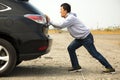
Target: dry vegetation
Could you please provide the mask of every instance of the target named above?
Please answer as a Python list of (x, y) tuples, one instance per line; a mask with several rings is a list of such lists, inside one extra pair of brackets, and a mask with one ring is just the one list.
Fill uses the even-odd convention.
[[(120, 28), (118, 29), (109, 29), (99, 30), (101, 29), (96, 30), (92, 30), (90, 31), (94, 34), (120, 34)], [(67, 32), (67, 31), (55, 29), (50, 29), (49, 32), (49, 34), (58, 33), (60, 33)]]
[(90, 31), (94, 34), (120, 34), (120, 30), (116, 30), (118, 31), (114, 30), (110, 31), (102, 30), (92, 30)]

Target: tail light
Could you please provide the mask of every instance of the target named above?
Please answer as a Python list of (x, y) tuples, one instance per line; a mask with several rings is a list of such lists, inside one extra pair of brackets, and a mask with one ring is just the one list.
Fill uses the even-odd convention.
[(46, 23), (46, 19), (43, 15), (31, 14), (27, 14), (23, 16), (25, 17), (36, 22), (41, 24), (45, 24)]
[(43, 51), (47, 49), (49, 47), (47, 46), (42, 46), (38, 48), (39, 51)]

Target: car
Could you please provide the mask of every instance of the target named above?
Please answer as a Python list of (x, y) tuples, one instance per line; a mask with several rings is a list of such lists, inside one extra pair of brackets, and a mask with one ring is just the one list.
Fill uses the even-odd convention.
[(48, 33), (49, 27), (49, 25), (46, 19), (46, 17), (44, 13), (43, 13), (32, 5), (29, 1), (30, 0), (0, 0), (0, 76), (4, 76), (8, 75), (12, 72), (15, 67), (23, 61), (34, 59), (38, 58), (39, 57), (48, 53), (51, 49), (52, 43), (52, 39)]

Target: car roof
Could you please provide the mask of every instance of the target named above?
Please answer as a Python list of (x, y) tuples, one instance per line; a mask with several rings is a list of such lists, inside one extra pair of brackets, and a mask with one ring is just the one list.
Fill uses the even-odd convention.
[(12, 15), (11, 16), (15, 15), (19, 15), (32, 14), (37, 14), (44, 15), (41, 11), (29, 2), (27, 2), (31, 0), (0, 0), (0, 15), (2, 15), (6, 16), (4, 15), (8, 16)]
[(30, 1), (28, 0), (15, 0), (18, 1)]

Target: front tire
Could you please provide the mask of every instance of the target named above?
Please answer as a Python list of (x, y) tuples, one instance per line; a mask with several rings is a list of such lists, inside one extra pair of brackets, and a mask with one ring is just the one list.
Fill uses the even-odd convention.
[(16, 58), (17, 58), (15, 49), (14, 48), (11, 43), (10, 44), (7, 40), (3, 39), (0, 38), (0, 76), (4, 76), (8, 74), (15, 68), (16, 64)]

